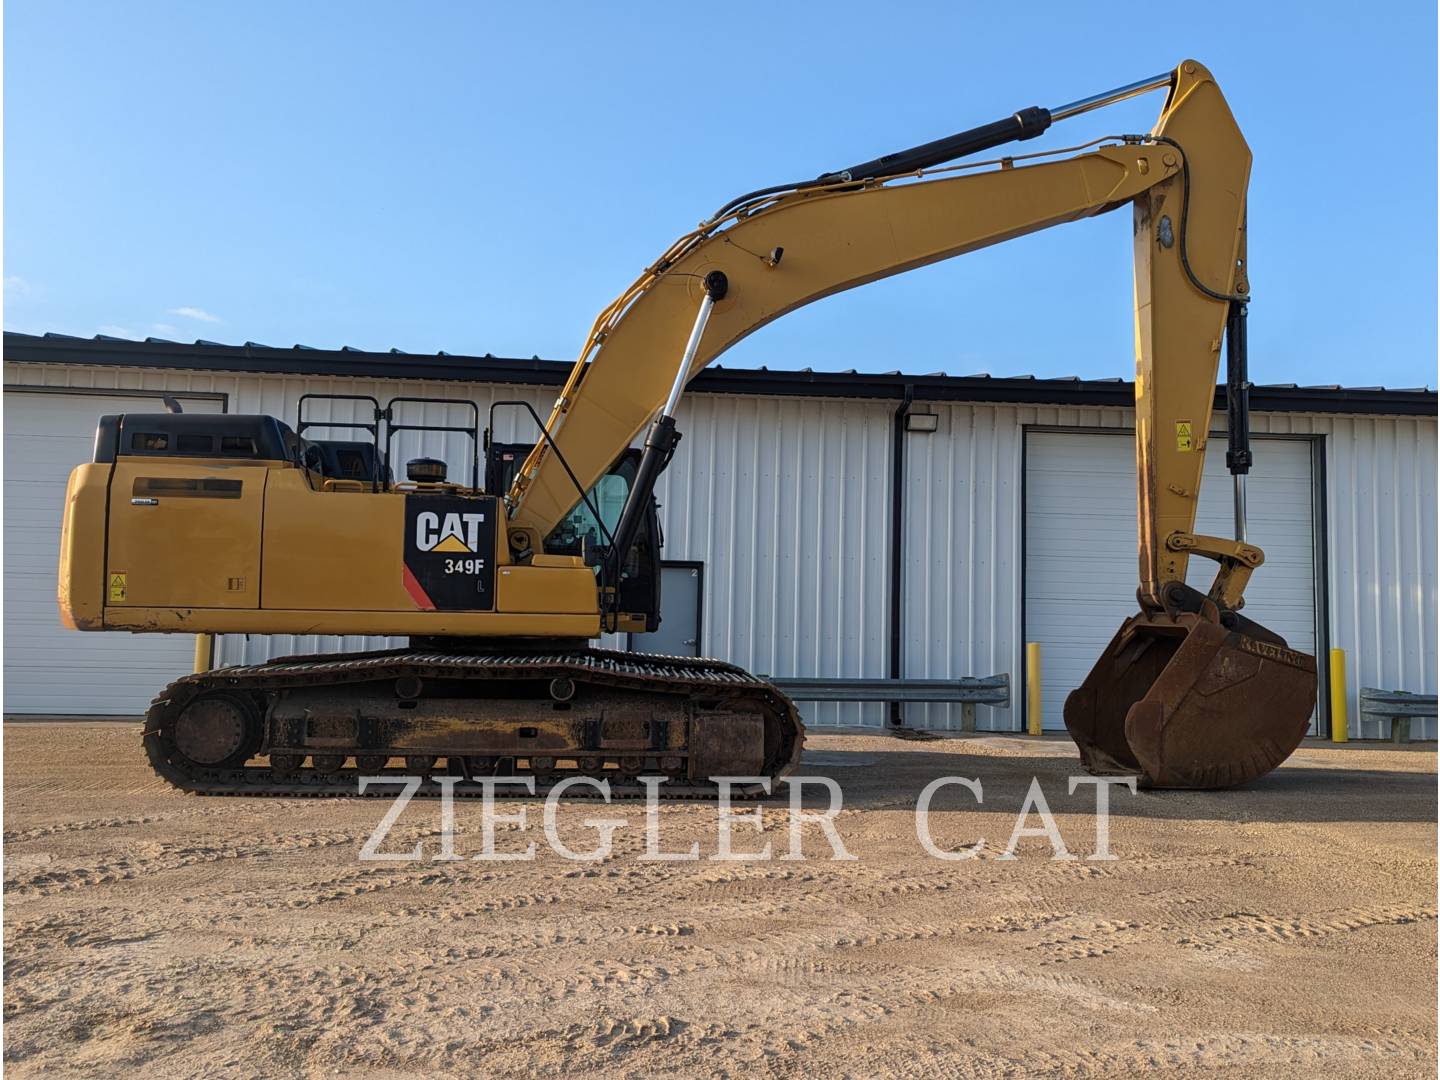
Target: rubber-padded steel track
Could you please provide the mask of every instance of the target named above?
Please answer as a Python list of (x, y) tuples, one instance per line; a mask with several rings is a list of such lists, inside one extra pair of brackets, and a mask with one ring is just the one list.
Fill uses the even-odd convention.
[[(263, 763), (216, 769), (198, 766), (178, 752), (172, 732), (180, 714), (198, 695), (216, 691), (262, 695), (284, 690), (381, 682), (403, 678), (516, 682), (563, 677), (600, 687), (727, 700), (763, 713), (779, 728), (778, 748), (758, 774), (777, 781), (799, 762), (805, 732), (795, 705), (776, 687), (734, 665), (717, 660), (584, 649), (550, 653), (528, 652), (467, 654), (405, 649), (356, 653), (284, 657), (259, 665), (230, 667), (185, 676), (170, 684), (153, 702), (147, 714), (143, 742), (155, 772), (180, 790), (198, 794), (257, 796), (357, 796), (360, 775), (400, 778), (412, 775), (404, 769), (361, 770), (348, 767), (324, 774), (309, 766), (280, 772)], [(658, 787), (662, 798), (714, 799), (719, 791), (714, 783), (670, 780)], [(644, 798), (648, 789), (634, 776), (607, 769), (594, 776), (609, 781), (611, 798)], [(544, 777), (521, 770), (506, 775), (535, 777), (535, 796), (542, 796), (575, 770)], [(495, 797), (535, 797), (520, 784), (497, 784)], [(452, 788), (455, 796), (472, 797), (482, 794), (481, 784), (463, 779)], [(590, 784), (567, 788), (566, 797), (598, 798), (601, 794)], [(366, 796), (394, 797), (394, 785), (368, 785)], [(731, 788), (736, 797), (763, 795), (762, 785)], [(441, 785), (426, 778), (416, 795), (440, 795)], [(435, 775), (459, 775), (455, 769)]]

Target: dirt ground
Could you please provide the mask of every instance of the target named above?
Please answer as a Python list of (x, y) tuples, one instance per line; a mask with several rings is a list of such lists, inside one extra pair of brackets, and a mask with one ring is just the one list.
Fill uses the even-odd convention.
[[(1079, 771), (1069, 742), (990, 736), (914, 743), (869, 735), (811, 735), (804, 772), (836, 778), (846, 801), (834, 824), (856, 861), (833, 861), (821, 827), (804, 825), (805, 862), (645, 862), (644, 805), (566, 804), (557, 817), (560, 839), (580, 849), (594, 841), (583, 817), (623, 818), (609, 859), (571, 863), (546, 846), (539, 801), (499, 804), (500, 813), (528, 807), (528, 827), (497, 826), (497, 851), (538, 843), (534, 862), (438, 861), (439, 803), (415, 800), (380, 850), (426, 846), (421, 862), (365, 862), (357, 855), (391, 800), (203, 799), (177, 794), (150, 776), (131, 724), (6, 724), (4, 738), (4, 1057), (12, 1075), (284, 1076), (373, 1075), (854, 1076), (1116, 1076), (1231, 1071), (1251, 1077), (1436, 1075), (1436, 790), (1434, 749), (1305, 746), (1281, 771), (1243, 791), (1115, 795), (1109, 842), (1116, 861), (1095, 861), (1094, 791), (1066, 794), (1066, 777)], [(1053, 861), (1046, 838), (1021, 840), (1016, 860), (1001, 859), (1032, 776), (1037, 776), (1075, 861)], [(914, 802), (927, 781), (947, 775), (981, 778), (984, 805), (961, 786), (941, 789), (929, 821), (942, 850), (984, 841), (979, 857), (951, 863), (927, 856), (915, 834)], [(673, 803), (658, 814), (663, 850), (717, 851), (715, 807)], [(479, 804), (457, 803), (457, 855), (481, 851)], [(766, 836), (781, 854), (788, 840), (786, 804), (765, 807)], [(762, 839), (741, 823), (735, 849), (758, 850)]]

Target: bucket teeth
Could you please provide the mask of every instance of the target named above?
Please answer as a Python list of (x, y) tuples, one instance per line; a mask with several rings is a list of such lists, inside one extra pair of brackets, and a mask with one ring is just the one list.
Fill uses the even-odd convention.
[(1093, 774), (1138, 774), (1144, 786), (1171, 788), (1220, 788), (1245, 783), (1269, 772), (1287, 758), (1304, 738), (1316, 698), (1317, 678), (1314, 658), (1289, 649), (1277, 635), (1244, 619), (1230, 629), (1199, 614), (1140, 614), (1126, 620), (1082, 685), (1067, 698), (1064, 713), (1066, 725), (1079, 748), (1084, 767)]

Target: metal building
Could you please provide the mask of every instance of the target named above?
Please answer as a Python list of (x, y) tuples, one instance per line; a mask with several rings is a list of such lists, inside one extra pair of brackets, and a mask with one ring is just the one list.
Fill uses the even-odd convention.
[[(713, 369), (695, 378), (680, 410), (683, 442), (658, 491), (665, 534), (664, 628), (617, 646), (711, 654), (773, 676), (938, 677), (1010, 673), (1017, 692), (1009, 709), (980, 710), (981, 728), (1021, 728), (1024, 644), (1041, 643), (1045, 726), (1060, 729), (1060, 705), (1133, 605), (1136, 580), (1132, 386), (1128, 382)], [(544, 415), (570, 365), (559, 362), (77, 338), (5, 334), (5, 714), (138, 714), (155, 691), (192, 663), (192, 640), (176, 636), (68, 633), (59, 628), (54, 607), (55, 563), (65, 475), (89, 454), (96, 417), (105, 412), (158, 411), (163, 393), (192, 411), (267, 412), (294, 424), (300, 394), (423, 395), (477, 403), (484, 417), (496, 402), (525, 399)], [(1256, 387), (1250, 537), (1268, 554), (1248, 593), (1248, 611), (1305, 651), (1347, 650), (1352, 735), (1382, 738), (1380, 724), (1356, 731), (1360, 686), (1435, 693), (1437, 678), (1436, 394), (1428, 390)], [(294, 652), (382, 646), (382, 639), (221, 638), (217, 659), (228, 664)], [(1211, 453), (1201, 494), (1199, 530), (1227, 536), (1231, 499), (1222, 454)], [(395, 440), (396, 461), (423, 454), (444, 458), (458, 479), (472, 449), (465, 436), (404, 433)], [(804, 705), (811, 724), (885, 724), (881, 705)], [(909, 705), (904, 720), (913, 726), (959, 727), (959, 706)], [(533, 440), (533, 425), (520, 409), (495, 409), (497, 440)], [(1323, 678), (1314, 731), (1327, 733), (1330, 713)], [(426, 406), (424, 420), (454, 422), (444, 406)], [(328, 420), (355, 420), (348, 404), (335, 403)]]

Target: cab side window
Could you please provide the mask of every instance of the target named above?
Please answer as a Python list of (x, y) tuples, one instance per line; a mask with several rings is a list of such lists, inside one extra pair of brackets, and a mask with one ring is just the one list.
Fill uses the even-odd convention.
[[(580, 501), (556, 527), (545, 542), (546, 554), (581, 554), (583, 540), (587, 538), (591, 548), (607, 543), (607, 534), (613, 537), (630, 490), (630, 479), (623, 474), (613, 473), (600, 478), (590, 490), (589, 499)], [(590, 509), (591, 504), (595, 507), (604, 526), (603, 532)]]

